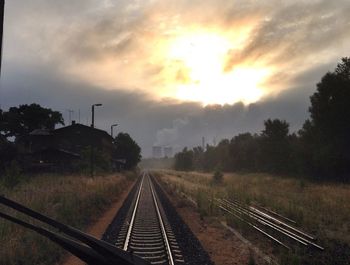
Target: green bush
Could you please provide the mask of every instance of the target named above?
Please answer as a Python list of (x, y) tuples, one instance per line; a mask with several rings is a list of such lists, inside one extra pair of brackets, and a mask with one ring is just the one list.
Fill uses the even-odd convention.
[(212, 180), (213, 184), (222, 184), (223, 182), (223, 175), (221, 171), (217, 170), (217, 172), (216, 170), (213, 176), (213, 179)]
[(4, 186), (10, 189), (14, 188), (14, 187), (20, 183), (21, 179), (21, 169), (17, 161), (13, 160), (5, 169), (5, 172), (3, 177), (1, 180)]
[(124, 176), (125, 175), (127, 180), (132, 181), (136, 180), (139, 174), (135, 170), (133, 171), (128, 171), (124, 172)]

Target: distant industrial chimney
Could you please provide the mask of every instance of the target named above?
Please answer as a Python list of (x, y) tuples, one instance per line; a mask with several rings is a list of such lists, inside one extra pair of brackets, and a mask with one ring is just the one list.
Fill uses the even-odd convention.
[(169, 157), (167, 158), (173, 157), (173, 148), (170, 146), (166, 146), (168, 147), (164, 147), (164, 157)]
[(162, 156), (162, 147), (160, 146), (153, 146), (152, 150), (153, 158), (161, 158)]

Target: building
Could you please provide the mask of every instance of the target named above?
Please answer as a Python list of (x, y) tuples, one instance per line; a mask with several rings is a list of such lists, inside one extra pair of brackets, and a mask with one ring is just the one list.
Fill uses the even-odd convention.
[(71, 171), (76, 169), (77, 163), (87, 158), (87, 154), (93, 150), (96, 156), (102, 157), (107, 164), (110, 163), (113, 168), (116, 163), (119, 167), (120, 161), (114, 162), (112, 157), (114, 149), (113, 138), (105, 131), (80, 124), (78, 124), (73, 121), (71, 125), (60, 128), (54, 130), (38, 129), (35, 130), (25, 137), (20, 138), (17, 143), (23, 158), (24, 163), (28, 170), (66, 171)]
[(169, 146), (165, 147), (164, 148), (164, 157), (169, 157), (167, 158), (173, 157), (173, 148)]
[(162, 156), (162, 147), (160, 146), (153, 146), (152, 150), (152, 154), (153, 158), (161, 158)]
[(113, 150), (113, 139), (106, 131), (95, 128), (88, 126), (76, 123), (73, 120), (72, 125), (60, 128), (53, 131), (53, 142), (55, 147), (59, 149), (66, 150), (70, 152), (81, 154), (85, 150), (91, 147), (91, 145), (97, 150), (111, 158)]

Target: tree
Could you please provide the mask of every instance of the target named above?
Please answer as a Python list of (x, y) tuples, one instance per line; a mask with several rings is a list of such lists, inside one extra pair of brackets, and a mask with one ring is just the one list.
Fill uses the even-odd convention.
[(12, 143), (8, 142), (5, 138), (0, 135), (0, 172), (4, 170), (8, 164), (16, 158), (17, 154), (17, 150), (16, 146)]
[(265, 121), (264, 122), (265, 129), (263, 130), (261, 135), (266, 138), (274, 141), (278, 141), (282, 140), (286, 138), (289, 132), (289, 125), (286, 121), (277, 119), (273, 120), (269, 119)]
[(277, 119), (273, 120), (269, 119), (264, 122), (265, 128), (261, 134), (261, 149), (262, 147), (261, 156), (262, 168), (270, 172), (277, 173), (286, 172), (289, 166), (288, 161), (290, 157), (290, 150), (288, 140), (289, 129), (289, 125), (286, 121)]
[(244, 170), (247, 171), (251, 171), (255, 170), (258, 162), (259, 146), (259, 141), (258, 137), (254, 135), (254, 136), (249, 133), (244, 133), (236, 136), (231, 139), (229, 147), (230, 170), (236, 171), (240, 171)]
[(186, 171), (193, 170), (194, 168), (193, 160), (194, 156), (194, 152), (192, 150), (188, 150), (187, 147), (185, 147), (182, 152), (177, 153), (175, 156), (175, 166), (174, 166), (176, 170), (182, 170)]
[(220, 168), (225, 171), (229, 170), (230, 167), (229, 150), (230, 141), (228, 139), (224, 139), (220, 141), (216, 148), (216, 154), (217, 152), (216, 158), (217, 162), (216, 163), (216, 167)]
[(57, 111), (54, 111), (48, 108), (44, 108), (37, 104), (33, 104), (27, 105), (21, 105), (18, 107), (12, 107), (7, 111), (1, 111), (0, 116), (0, 132), (3, 136), (8, 137), (16, 137), (25, 135), (29, 133), (35, 129), (45, 128), (50, 130), (55, 128), (55, 125), (60, 124), (64, 125), (64, 121), (61, 113)]
[(309, 145), (311, 151), (311, 155), (309, 154), (310, 163), (312, 166), (313, 175), (319, 177), (345, 180), (350, 181), (350, 58), (343, 58), (341, 62), (337, 66), (334, 72), (328, 72), (317, 85), (317, 91), (310, 97), (311, 103), (309, 110), (311, 115), (310, 120), (306, 121), (300, 134), (304, 143)]
[(132, 169), (136, 167), (138, 163), (141, 159), (141, 149), (137, 143), (132, 139), (128, 133), (120, 133), (114, 138), (115, 151), (113, 155), (114, 159), (124, 159), (126, 160), (125, 169)]
[(200, 146), (198, 146), (193, 148), (193, 168), (203, 170), (203, 165), (204, 153), (204, 149)]

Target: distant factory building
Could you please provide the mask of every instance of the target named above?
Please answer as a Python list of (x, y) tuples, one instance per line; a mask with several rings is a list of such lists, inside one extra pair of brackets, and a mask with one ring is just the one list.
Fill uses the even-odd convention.
[(160, 146), (153, 146), (152, 150), (153, 158), (161, 158), (162, 156), (162, 147)]
[(164, 147), (164, 157), (168, 157), (168, 158), (173, 156), (173, 148), (171, 147)]

